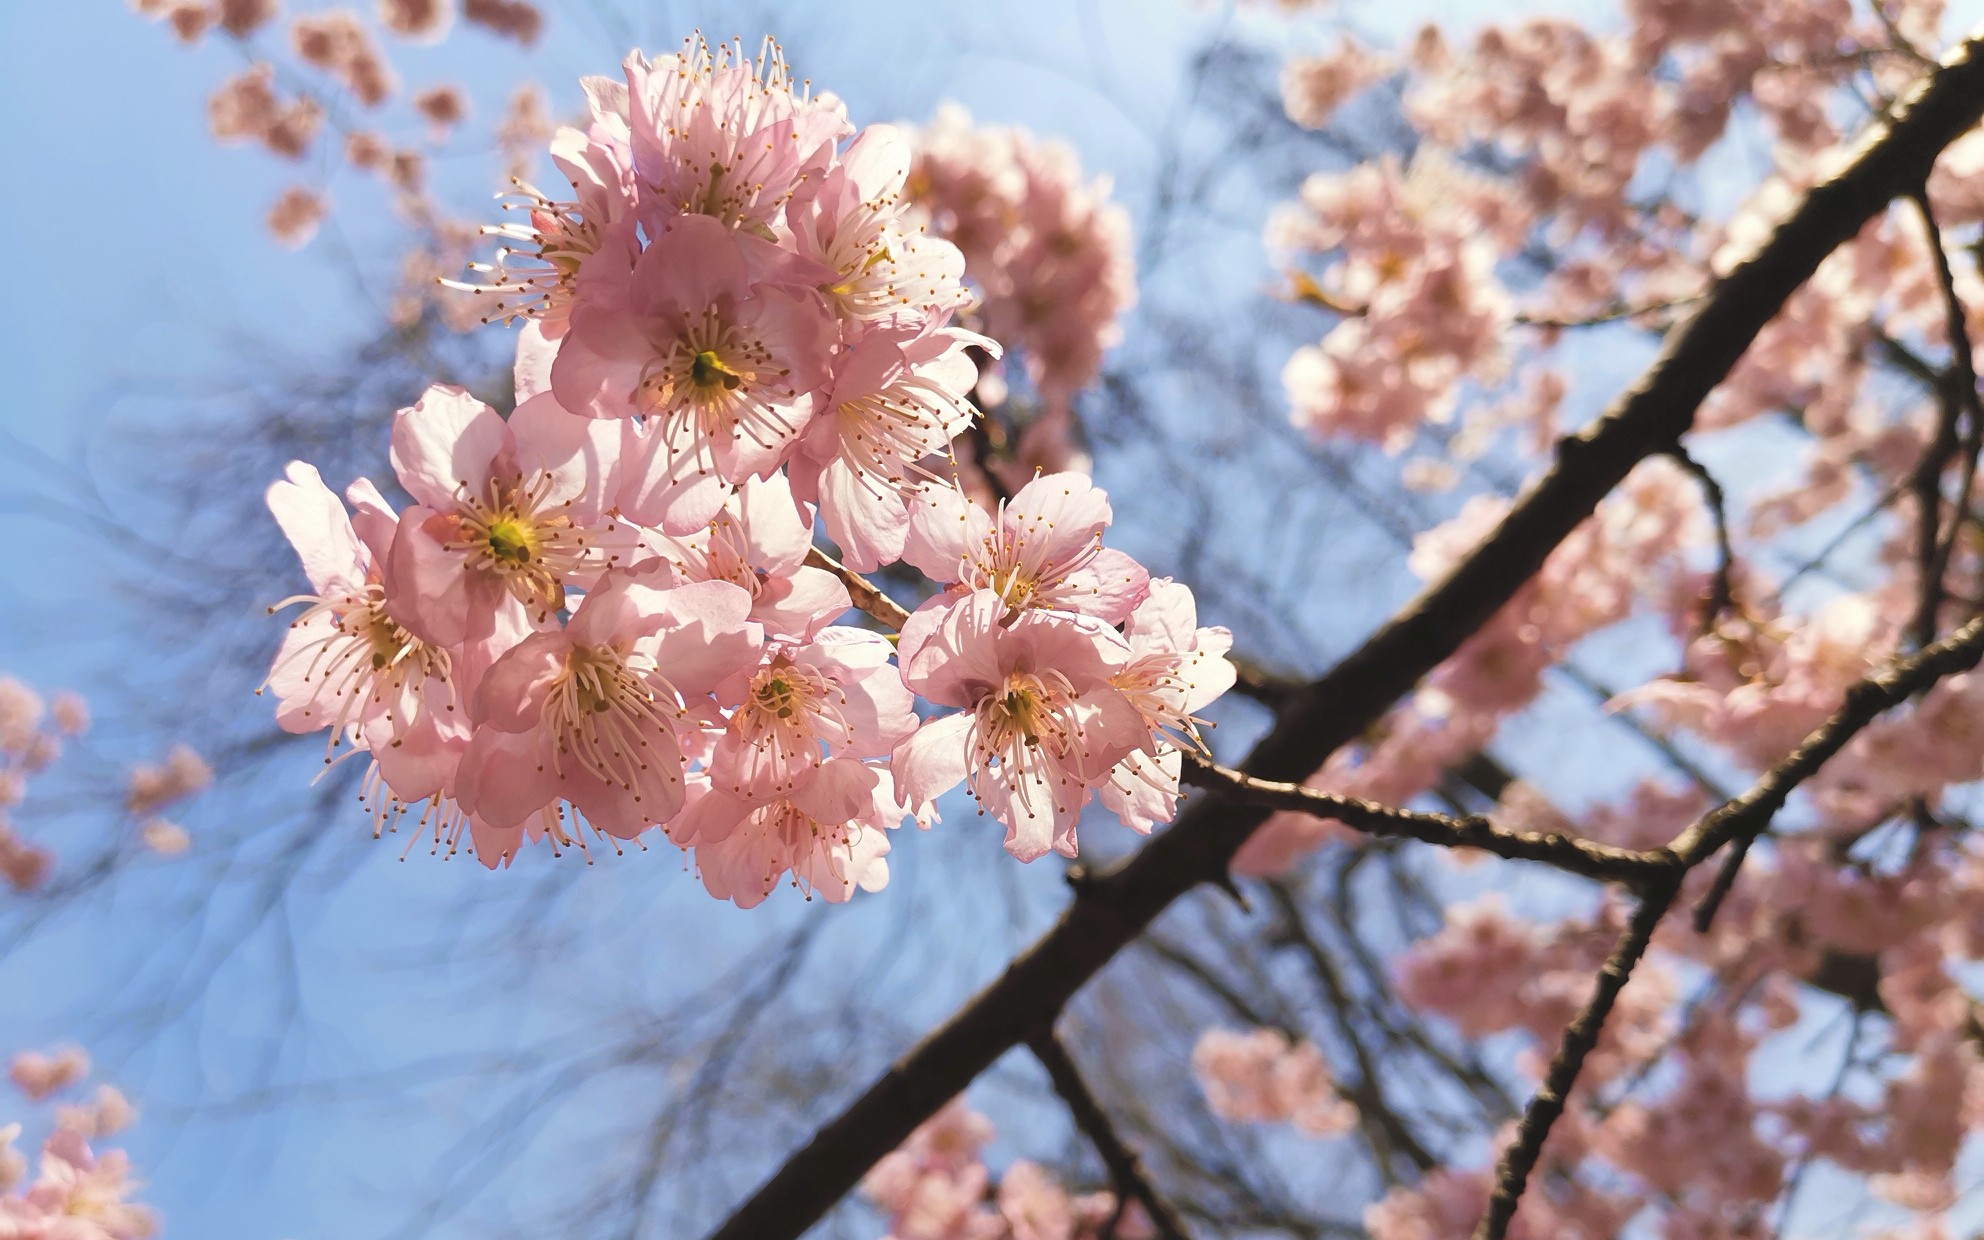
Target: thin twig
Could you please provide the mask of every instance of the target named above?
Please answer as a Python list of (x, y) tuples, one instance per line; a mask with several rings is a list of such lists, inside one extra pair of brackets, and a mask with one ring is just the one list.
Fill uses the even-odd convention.
[(1678, 874), (1656, 889), (1645, 892), (1614, 949), (1600, 970), (1593, 992), (1565, 1032), (1543, 1082), (1526, 1107), (1515, 1137), (1499, 1159), (1495, 1184), (1486, 1213), (1474, 1233), (1474, 1240), (1504, 1240), (1529, 1176), (1591, 1050), (1595, 1047), (1615, 1002), (1650, 943), (1655, 930), (1679, 891)]
[(1693, 868), (1730, 842), (1738, 845), (1727, 857), (1710, 890), (1694, 911), (1696, 931), (1706, 932), (1721, 901), (1731, 887), (1749, 844), (1762, 834), (1793, 791), (1880, 714), (1947, 677), (1974, 668), (1984, 656), (1984, 616), (1979, 618), (1849, 689), (1841, 708), (1747, 792), (1703, 817), (1674, 839), (1665, 849), (1682, 868)]
[(1104, 1234), (1112, 1234), (1126, 1204), (1133, 1199), (1142, 1205), (1161, 1240), (1190, 1240), (1180, 1215), (1153, 1187), (1136, 1153), (1125, 1144), (1087, 1085), (1062, 1043), (1051, 1028), (1040, 1028), (1028, 1036), (1027, 1045), (1048, 1074), (1054, 1089), (1066, 1104), (1076, 1124), (1088, 1138), (1106, 1165), (1117, 1195), (1117, 1212)]
[(1188, 754), (1182, 773), (1183, 780), (1239, 803), (1297, 812), (1337, 821), (1362, 833), (1382, 837), (1406, 838), (1444, 847), (1478, 848), (1506, 858), (1537, 861), (1567, 872), (1601, 880), (1637, 884), (1666, 871), (1672, 863), (1666, 858), (1552, 832), (1526, 832), (1503, 829), (1481, 816), (1458, 817), (1398, 809), (1373, 802), (1322, 792), (1302, 785), (1258, 779)]
[(1698, 636), (1711, 632), (1724, 613), (1734, 605), (1733, 588), (1734, 555), (1728, 520), (1726, 496), (1723, 489), (1707, 468), (1684, 447), (1678, 445), (1670, 454), (1699, 484), (1712, 520), (1717, 546), (1717, 563), (1711, 579), (1710, 591), (1698, 627)]
[[(1949, 370), (1936, 385), (1942, 408), (1935, 442), (1931, 449), (1935, 464), (1917, 480), (1917, 498), (1924, 508), (1918, 517), (1922, 534), (1920, 603), (1911, 629), (1918, 647), (1934, 639), (1944, 596), (1944, 578), (1964, 524), (1968, 520), (1973, 485), (1984, 446), (1984, 400), (1980, 400), (1965, 312), (1926, 188), (1918, 187), (1910, 196), (1923, 223), (1926, 242), (1936, 271), (1945, 309), (1945, 327), (1951, 350)], [(1957, 426), (1960, 420), (1965, 424), (1960, 444), (1964, 453), (1948, 535), (1940, 530), (1941, 472), (1958, 447)]]

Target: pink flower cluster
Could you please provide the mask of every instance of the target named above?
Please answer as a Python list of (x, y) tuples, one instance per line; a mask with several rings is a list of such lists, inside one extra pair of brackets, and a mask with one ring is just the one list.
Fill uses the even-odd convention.
[(1319, 1047), (1308, 1041), (1293, 1042), (1281, 1031), (1263, 1028), (1244, 1033), (1217, 1029), (1202, 1034), (1192, 1052), (1192, 1066), (1213, 1113), (1232, 1122), (1289, 1123), (1306, 1135), (1320, 1137), (1345, 1133), (1356, 1125), (1356, 1109), (1340, 1096)]
[(125, 807), (139, 822), (141, 840), (156, 853), (169, 854), (181, 852), (188, 846), (189, 840), (183, 828), (161, 816), (158, 811), (173, 803), (195, 795), (212, 783), (212, 769), (197, 752), (183, 744), (175, 744), (158, 765), (138, 764), (129, 771)]
[(1123, 1240), (1150, 1240), (1156, 1234), (1142, 1208), (1133, 1203), (1118, 1216), (1116, 1197), (1107, 1191), (1073, 1196), (1036, 1163), (1021, 1159), (1010, 1164), (995, 1184), (981, 1154), (994, 1135), (992, 1124), (958, 1097), (921, 1125), (899, 1149), (882, 1158), (861, 1182), (861, 1195), (890, 1217), (886, 1240), (1096, 1240), (1114, 1218), (1113, 1235)]
[(908, 193), (932, 230), (961, 249), (981, 299), (979, 309), (986, 331), (1016, 351), (1050, 421), (1067, 418), (1071, 395), (1095, 381), (1104, 353), (1120, 336), (1119, 319), (1136, 301), (1127, 212), (1109, 201), (1107, 181), (1083, 182), (1073, 151), (1060, 144), (1043, 143), (1021, 130), (975, 126), (961, 107), (948, 104), (918, 137)]
[[(144, 1240), (157, 1232), (157, 1218), (151, 1210), (128, 1199), (140, 1185), (130, 1178), (129, 1160), (121, 1150), (96, 1154), (89, 1142), (114, 1135), (132, 1123), (136, 1112), (116, 1088), (104, 1085), (86, 1102), (58, 1106), (40, 1150), (38, 1175), (29, 1181), (27, 1158), (13, 1146), (24, 1128), (18, 1121), (0, 1126), (0, 1236), (10, 1240)], [(89, 1073), (88, 1056), (73, 1047), (46, 1054), (27, 1052), (15, 1056), (9, 1066), (9, 1076), (29, 1102), (39, 1102), (82, 1081)]]
[(63, 740), (80, 736), (89, 727), (89, 711), (83, 699), (72, 693), (63, 692), (46, 701), (29, 686), (10, 676), (0, 675), (0, 878), (19, 893), (31, 890), (43, 883), (54, 861), (50, 851), (21, 837), (8, 820), (7, 811), (24, 800), (28, 778), (45, 770), (61, 753)]
[[(949, 442), (973, 420), (971, 350), (998, 346), (948, 322), (965, 300), (959, 249), (920, 230), (903, 199), (911, 149), (894, 129), (850, 127), (839, 105), (798, 88), (773, 44), (755, 58), (692, 38), (678, 55), (628, 58), (624, 80), (587, 79), (588, 125), (556, 133), (551, 155), (572, 186), (569, 199), (527, 190), (524, 219), (494, 230), (507, 244), (476, 287), (502, 318), (519, 319), (515, 410), (507, 418), (459, 388), (435, 387), (394, 419), (391, 462), (412, 504), (396, 513), (370, 481), (353, 483), (342, 504), (310, 466), (296, 463), (268, 497), (312, 584), (268, 677), (281, 726), (370, 754), (366, 794), (380, 826), (410, 811), (451, 852), (466, 833), (485, 865), (501, 865), (527, 840), (636, 839), (653, 826), (692, 853), (711, 893), (750, 906), (785, 876), (832, 901), (886, 882), (887, 832), (962, 781), (1003, 825), (1015, 857), (1075, 852), (1075, 817), (1094, 796), (1140, 831), (1175, 811), (1181, 745), (1198, 744), (1198, 711), (1232, 684), (1225, 630), (1198, 627), (1191, 593), (1100, 544), (1111, 517), (1107, 496), (1079, 474), (1043, 475), (990, 515), (942, 479)], [(905, 623), (899, 642), (834, 622), (851, 609), (843, 579), (807, 562), (817, 523), (857, 572), (904, 560), (943, 587)], [(949, 712), (920, 722), (912, 693)]]
[(1345, 316), (1315, 345), (1303, 346), (1292, 355), (1283, 374), (1296, 424), (1321, 434), (1355, 436), (1397, 451), (1428, 421), (1448, 419), (1462, 379), (1496, 379), (1503, 362), (1501, 343), (1514, 309), (1495, 276), (1499, 233), (1509, 233), (1505, 207), (1490, 183), (1454, 173), (1429, 153), (1407, 170), (1391, 157), (1337, 174), (1314, 174), (1302, 186), (1300, 203), (1279, 209), (1270, 224), (1270, 242), (1292, 251), (1335, 255), (1313, 297)]

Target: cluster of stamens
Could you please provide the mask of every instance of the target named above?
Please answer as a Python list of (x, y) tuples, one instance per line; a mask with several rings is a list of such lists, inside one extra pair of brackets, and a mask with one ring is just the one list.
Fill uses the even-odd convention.
[(788, 771), (787, 782), (773, 785), (773, 791), (784, 792), (793, 786), (799, 771), (817, 763), (823, 745), (834, 753), (846, 747), (852, 735), (841, 709), (847, 699), (840, 687), (809, 664), (800, 664), (781, 654), (755, 676), (746, 702), (732, 715), (731, 723), (740, 741), (772, 756), (770, 769)]
[(1042, 768), (1056, 786), (1063, 789), (1073, 782), (1058, 764), (1083, 752), (1084, 739), (1076, 711), (1076, 695), (1065, 675), (1051, 669), (1043, 672), (1011, 672), (1001, 687), (979, 699), (967, 743), (975, 760), (968, 781), (971, 794), (983, 804), (987, 800), (980, 787), (984, 780), (998, 780), (1008, 792), (1017, 794), (1029, 817), (1037, 817), (1041, 811), (1030, 802), (1031, 781), (1025, 776), (1030, 768)]
[(1071, 555), (1057, 561), (1045, 562), (1037, 550), (1040, 533), (1052, 531), (1052, 523), (1038, 516), (1009, 521), (1006, 505), (1002, 500), (988, 535), (982, 540), (975, 557), (968, 552), (960, 579), (968, 588), (994, 591), (1015, 612), (1032, 604), (1037, 597), (1061, 590), (1071, 576), (1091, 565), (1102, 546), (1103, 526), (1097, 525), (1087, 542)]
[(660, 418), (663, 440), (678, 451), (712, 440), (747, 438), (768, 449), (788, 438), (795, 426), (773, 403), (795, 395), (787, 380), (788, 370), (778, 365), (770, 348), (723, 321), (715, 306), (694, 315), (685, 312), (684, 332), (644, 369), (635, 397), (642, 413)]
[(461, 494), (457, 513), (458, 535), (446, 544), (450, 550), (466, 553), (468, 569), (498, 576), (516, 599), (535, 609), (540, 623), (565, 605), (563, 582), (577, 572), (608, 567), (619, 559), (616, 555), (595, 556), (592, 533), (576, 525), (570, 514), (574, 502), (548, 503), (554, 480), (541, 471), (529, 479), (491, 480), (480, 495)]
[[(768, 37), (755, 58), (747, 57), (740, 40), (712, 48), (698, 35), (685, 42), (671, 83), (673, 98), (660, 101), (659, 114), (664, 117), (685, 116), (711, 128), (703, 134), (676, 124), (666, 124), (662, 132), (682, 147), (674, 157), (678, 177), (674, 187), (648, 186), (682, 213), (708, 215), (735, 226), (753, 216), (768, 217), (793, 195), (796, 183), (768, 198), (764, 181), (734, 179), (735, 165), (744, 163), (742, 143), (771, 124), (810, 105), (810, 82), (794, 84), (780, 48)], [(749, 73), (750, 85), (737, 90), (737, 98), (716, 110), (707, 101), (719, 74)], [(766, 141), (799, 141), (801, 135), (795, 127), (769, 136)], [(699, 136), (707, 140), (693, 146)]]
[[(272, 612), (300, 602), (311, 605), (290, 623), (295, 630), (319, 618), (328, 618), (333, 626), (322, 638), (290, 651), (271, 668), (270, 678), (299, 659), (308, 661), (299, 679), (329, 688), (334, 713), (327, 725), (327, 760), (368, 705), (379, 705), (393, 700), (407, 683), (435, 676), (449, 684), (450, 652), (415, 638), (386, 613), (383, 585), (367, 581), (361, 593), (324, 597), (312, 595), (291, 596), (268, 609)], [(392, 722), (392, 707), (385, 706), (384, 719)], [(313, 709), (305, 706), (300, 713), (310, 719)]]
[(921, 465), (922, 459), (940, 453), (948, 455), (954, 428), (972, 420), (972, 411), (966, 402), (931, 381), (905, 376), (886, 389), (841, 402), (834, 413), (839, 420), (840, 453), (865, 490), (879, 498), (910, 495), (922, 485), (943, 483), (941, 478)]
[(469, 262), (469, 269), (487, 278), (480, 284), (441, 277), (439, 284), (474, 295), (497, 294), (498, 299), (483, 323), (509, 323), (522, 318), (554, 318), (573, 300), (579, 266), (600, 247), (602, 224), (587, 217), (580, 203), (553, 200), (530, 184), (513, 178), (515, 200), (502, 202), (502, 210), (526, 212), (529, 223), (508, 222), (482, 227), (479, 232), (507, 243), (497, 250), (494, 263)]
[[(763, 893), (768, 895), (777, 884), (779, 875), (786, 871), (789, 858), (808, 852), (818, 855), (824, 844), (831, 867), (839, 878), (846, 864), (841, 854), (859, 839), (864, 828), (858, 823), (825, 824), (816, 820), (784, 798), (754, 809), (745, 821), (746, 827), (759, 827), (782, 847), (777, 854), (770, 855), (762, 884)], [(792, 885), (811, 901), (813, 887), (797, 869), (792, 869)]]
[[(553, 773), (565, 778), (569, 761), (604, 783), (633, 793), (635, 802), (655, 759), (655, 738), (670, 738), (685, 709), (679, 697), (645, 655), (603, 646), (572, 648), (566, 657), (564, 671), (542, 707), (544, 724), (552, 740)], [(673, 783), (679, 776), (670, 768), (668, 778)]]

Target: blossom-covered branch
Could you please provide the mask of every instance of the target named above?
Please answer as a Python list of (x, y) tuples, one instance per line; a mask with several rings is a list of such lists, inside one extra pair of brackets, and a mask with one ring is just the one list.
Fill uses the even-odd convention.
[[(1249, 777), (1299, 781), (1358, 733), (1493, 615), (1639, 461), (1677, 445), (1707, 395), (1730, 371), (1766, 323), (1823, 259), (1891, 201), (1924, 181), (1939, 152), (1984, 116), (1984, 37), (1973, 37), (1960, 46), (1863, 139), (1838, 173), (1809, 191), (1751, 256), (1731, 269), (1667, 340), (1650, 369), (1588, 431), (1558, 441), (1554, 464), (1483, 541), (1351, 654), (1295, 698), (1241, 768)], [(1083, 886), (1062, 919), (999, 978), (902, 1059), (800, 1149), (713, 1236), (726, 1238), (796, 1236), (852, 1186), (866, 1168), (1042, 1021), (1051, 1020), (1070, 997), (1176, 897), (1219, 876), (1264, 814), (1259, 809), (1200, 802), (1128, 862)]]

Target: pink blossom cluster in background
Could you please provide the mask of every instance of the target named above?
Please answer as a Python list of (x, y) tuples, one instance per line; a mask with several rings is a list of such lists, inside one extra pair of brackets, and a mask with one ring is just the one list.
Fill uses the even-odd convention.
[[(121, 1150), (94, 1151), (91, 1144), (123, 1132), (135, 1119), (135, 1110), (119, 1091), (106, 1083), (85, 1100), (54, 1106), (32, 1179), (28, 1157), (17, 1145), (24, 1130), (20, 1121), (0, 1125), (0, 1235), (10, 1240), (142, 1240), (155, 1234), (159, 1223), (153, 1211), (129, 1199), (140, 1186), (131, 1176), (129, 1160)], [(74, 1089), (90, 1072), (88, 1056), (74, 1047), (47, 1052), (21, 1052), (9, 1062), (8, 1077), (28, 1103), (40, 1103)]]
[[(1805, 191), (1840, 168), (1852, 98), (1890, 99), (1916, 80), (1942, 41), (1944, 4), (1796, 0), (1756, 5), (1632, 0), (1611, 28), (1541, 17), (1489, 24), (1460, 41), (1429, 27), (1388, 57), (1339, 37), (1335, 50), (1288, 61), (1282, 84), (1289, 117), (1313, 128), (1383, 77), (1416, 132), (1410, 159), (1382, 156), (1312, 175), (1268, 223), (1268, 243), (1290, 258), (1293, 299), (1318, 311), (1323, 334), (1297, 350), (1283, 372), (1293, 421), (1326, 442), (1361, 441), (1399, 458), (1407, 485), (1435, 492), (1482, 479), (1473, 462), (1540, 470), (1581, 404), (1567, 399), (1584, 350), (1650, 343), (1767, 237)], [(1659, 778), (1609, 758), (1624, 777), (1571, 808), (1553, 802), (1551, 769), (1501, 788), (1491, 816), (1502, 829), (1556, 832), (1635, 849), (1662, 847), (1735, 788), (1780, 762), (1841, 707), (1853, 685), (1973, 611), (1984, 556), (1962, 509), (1979, 484), (1971, 461), (1935, 448), (1961, 375), (1921, 211), (1932, 212), (1971, 341), (1984, 338), (1984, 284), (1974, 260), (1984, 206), (1975, 189), (1984, 133), (1952, 144), (1927, 182), (1925, 201), (1881, 212), (1793, 295), (1703, 407), (1688, 445), (1728, 494), (1717, 497), (1669, 460), (1643, 464), (1492, 618), (1377, 726), (1308, 778), (1312, 787), (1396, 805), (1457, 790), (1456, 774), (1523, 723), (1561, 671), (1673, 765)], [(1984, 1122), (1984, 1065), (1973, 990), (1984, 876), (1971, 809), (1984, 768), (1984, 676), (1956, 674), (1861, 731), (1809, 781), (1751, 856), (1705, 934), (1673, 918), (1625, 989), (1547, 1146), (1509, 1235), (1610, 1237), (1648, 1223), (1670, 1238), (1764, 1235), (1812, 1162), (1859, 1178), (1877, 1201), (1917, 1217), (1885, 1235), (1949, 1236), (1965, 1138)], [(1448, 904), (1444, 926), (1388, 961), (1398, 1003), (1458, 1040), (1504, 1039), (1526, 1088), (1536, 1083), (1619, 933), (1624, 909), (1609, 896), (1573, 915), (1528, 919), (1494, 897)], [(1365, 1212), (1376, 1240), (1426, 1240), (1472, 1232), (1487, 1203), (1493, 1167), (1460, 1157)], [(1256, 1121), (1278, 1033), (1205, 1034), (1199, 1069), (1216, 1112)], [(1498, 525), (1510, 502), (1490, 493), (1415, 540), (1409, 562), (1419, 580), (1435, 583)], [(1300, 814), (1276, 814), (1239, 852), (1241, 873), (1284, 875), (1348, 832)], [(1769, 174), (1749, 199), (1712, 213), (1687, 192), (1698, 161), (1753, 135)], [(1857, 1031), (1836, 1087), (1759, 1088), (1757, 1066), (1812, 1051), (1814, 1019)], [(1923, 611), (1923, 495), (1947, 532), (1944, 604)], [(1812, 533), (1851, 521), (1862, 541), (1819, 569)], [(1713, 581), (1711, 507), (1725, 508), (1734, 562)], [(1616, 685), (1608, 652), (1639, 668), (1650, 642), (1672, 660)], [(1693, 874), (1678, 906), (1699, 901), (1712, 878)], [(1798, 446), (1773, 458), (1771, 434), (1795, 435)]]
[[(130, 0), (137, 15), (161, 22), (184, 45), (221, 37), (235, 44), (250, 62), (215, 88), (206, 107), (209, 133), (218, 143), (255, 145), (287, 165), (318, 169), (311, 181), (285, 187), (265, 212), (266, 228), (279, 245), (294, 249), (309, 244), (332, 211), (332, 182), (345, 173), (375, 182), (414, 234), (390, 308), (396, 326), (407, 327), (431, 312), (454, 330), (468, 330), (481, 322), (471, 302), (436, 285), (436, 277), (457, 272), (479, 237), (474, 224), (452, 218), (440, 208), (429, 183), (429, 165), (471, 116), (472, 104), (464, 88), (453, 83), (403, 84), (388, 53), (392, 44), (432, 45), (465, 28), (530, 46), (541, 34), (542, 13), (527, 0), (380, 0), (369, 19), (359, 10), (342, 6), (284, 17), (279, 0)], [(517, 85), (490, 131), (509, 179), (524, 175), (530, 152), (540, 147), (551, 129), (540, 92), (528, 82)], [(412, 128), (390, 115), (396, 98), (425, 132), (426, 142), (386, 137)]]
[(1040, 1164), (1016, 1159), (995, 1179), (983, 1159), (983, 1150), (995, 1135), (991, 1123), (959, 1096), (919, 1127), (899, 1149), (884, 1157), (862, 1181), (860, 1194), (890, 1219), (886, 1240), (1097, 1240), (1109, 1233), (1121, 1240), (1154, 1240), (1156, 1233), (1142, 1208), (1132, 1201), (1119, 1210), (1116, 1196), (1109, 1191), (1075, 1194), (1060, 1186)]
[(1322, 1137), (1347, 1132), (1358, 1122), (1356, 1110), (1340, 1096), (1320, 1049), (1308, 1040), (1292, 1041), (1285, 1033), (1267, 1028), (1244, 1032), (1216, 1029), (1202, 1033), (1192, 1053), (1192, 1066), (1214, 1114), (1233, 1122), (1288, 1123), (1307, 1136)]
[(0, 675), (0, 877), (17, 892), (32, 890), (44, 881), (54, 861), (51, 851), (20, 836), (8, 819), (8, 812), (25, 798), (29, 778), (42, 772), (60, 756), (64, 741), (83, 735), (90, 723), (88, 705), (76, 694), (63, 692), (46, 701), (29, 686), (10, 676)]
[[(967, 490), (982, 492), (972, 481), (980, 468), (993, 473), (998, 490), (1015, 491), (1034, 470), (1088, 469), (1078, 444), (1071, 397), (1096, 381), (1104, 352), (1121, 337), (1120, 320), (1136, 300), (1128, 213), (1110, 199), (1107, 179), (1084, 180), (1073, 151), (1064, 144), (1043, 141), (1023, 129), (976, 126), (962, 107), (947, 103), (915, 139), (915, 156), (906, 188), (916, 219), (960, 249), (978, 298), (972, 314), (984, 331), (1015, 352), (1038, 405), (998, 456), (968, 460)], [(995, 407), (1008, 399), (1003, 371), (994, 366), (979, 390), (981, 398)]]
[[(1198, 711), (1233, 683), (1225, 630), (1199, 627), (1191, 592), (1101, 545), (1112, 514), (1104, 492), (1072, 472), (1035, 477), (990, 513), (959, 491), (947, 446), (973, 421), (974, 354), (996, 356), (995, 342), (949, 324), (966, 299), (960, 248), (925, 231), (903, 197), (913, 155), (905, 135), (882, 125), (856, 131), (837, 102), (798, 87), (772, 44), (754, 56), (692, 38), (678, 55), (628, 57), (624, 79), (587, 78), (588, 124), (557, 131), (550, 148), (571, 196), (525, 190), (528, 209), (469, 288), (498, 317), (519, 320), (515, 410), (507, 419), (462, 389), (435, 387), (394, 419), (391, 461), (413, 504), (398, 513), (363, 479), (340, 500), (301, 462), (268, 495), (312, 582), (268, 677), (280, 725), (369, 753), (366, 795), (381, 826), (410, 813), (450, 853), (466, 833), (485, 865), (502, 865), (528, 841), (638, 840), (652, 827), (691, 852), (710, 892), (752, 906), (784, 877), (832, 901), (887, 881), (888, 832), (961, 782), (1002, 826), (1012, 855), (1076, 854), (1076, 817), (1096, 797), (1138, 831), (1170, 818), (1177, 804), (1180, 746), (1197, 745)], [(891, 642), (872, 630), (835, 623), (851, 609), (847, 570), (807, 562), (817, 526), (854, 571), (907, 562), (938, 587)]]
[[(12, 676), (0, 675), (0, 878), (17, 892), (33, 891), (46, 881), (56, 861), (53, 851), (22, 836), (6, 815), (25, 798), (29, 778), (43, 773), (62, 755), (64, 743), (82, 737), (92, 721), (85, 699), (72, 692), (58, 692), (47, 699)], [(162, 809), (202, 792), (212, 780), (212, 769), (191, 747), (176, 743), (158, 765), (139, 763), (128, 770), (124, 809), (137, 824), (140, 842), (153, 853), (172, 854), (184, 851), (191, 842), (184, 828), (162, 816)]]
[(138, 764), (129, 771), (125, 807), (139, 823), (140, 836), (145, 845), (155, 852), (168, 855), (183, 852), (191, 842), (184, 828), (162, 816), (159, 811), (172, 804), (198, 794), (212, 782), (213, 772), (205, 760), (189, 746), (180, 743), (172, 746), (159, 764)]

